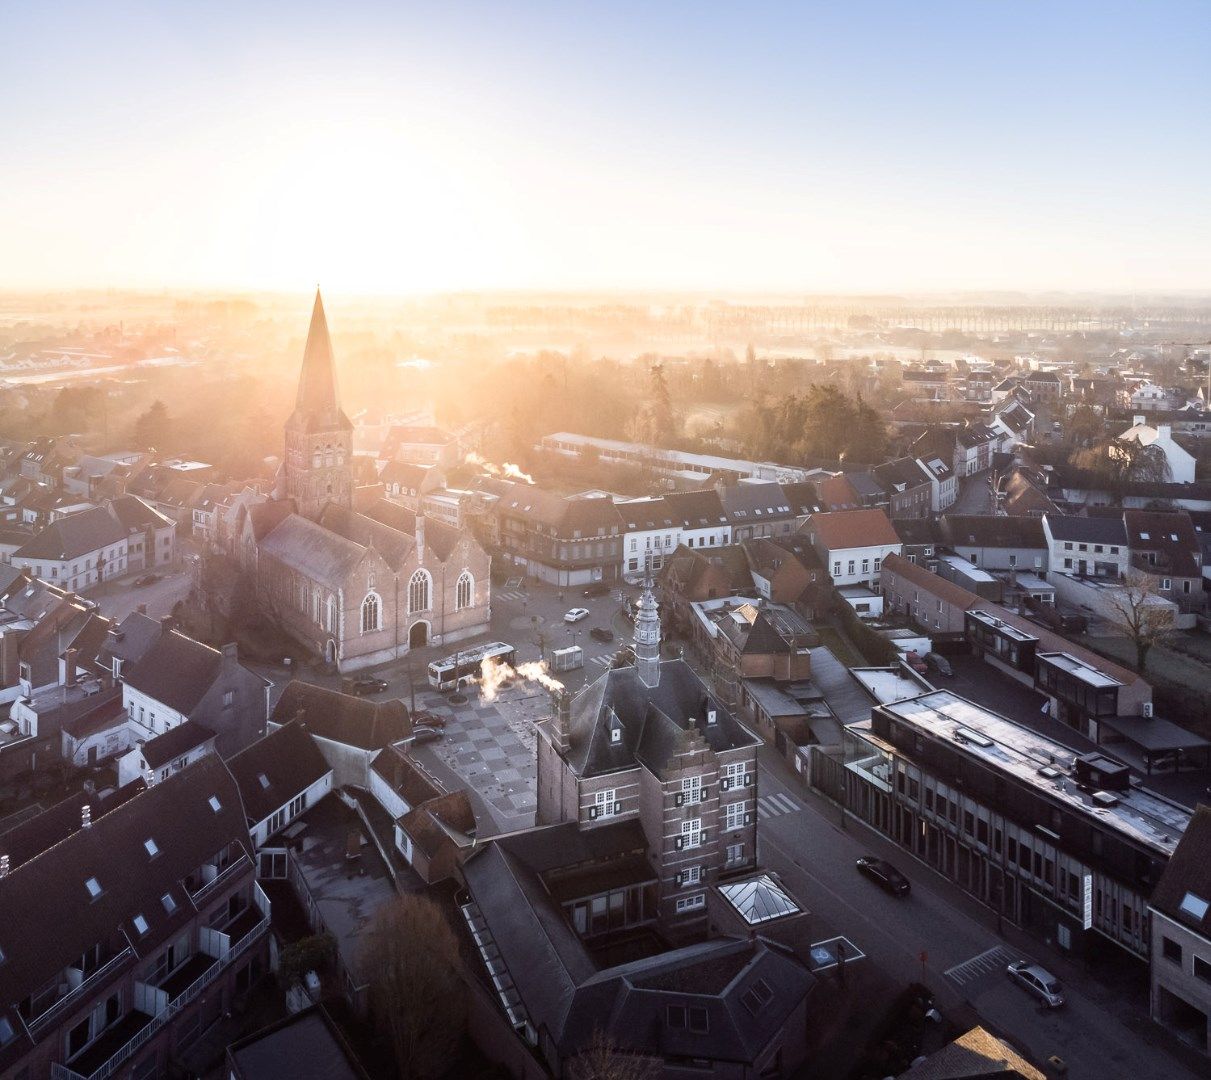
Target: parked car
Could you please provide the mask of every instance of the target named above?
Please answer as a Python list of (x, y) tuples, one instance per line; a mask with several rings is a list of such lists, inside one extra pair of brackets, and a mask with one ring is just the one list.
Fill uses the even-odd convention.
[(611, 591), (611, 586), (604, 582), (596, 582), (591, 584), (582, 591), (585, 598), (591, 598), (609, 595)]
[(1006, 970), (1009, 977), (1035, 996), (1039, 998), (1050, 1008), (1058, 1008), (1065, 1003), (1062, 986), (1057, 978), (1041, 966), (1024, 959), (1009, 963)]
[(872, 856), (863, 856), (856, 860), (856, 866), (859, 871), (891, 895), (898, 897), (907, 897), (912, 889), (909, 880), (891, 864), (885, 860)]
[(935, 652), (929, 652), (925, 658), (928, 664), (941, 674), (948, 677), (953, 675), (953, 670), (949, 662), (946, 658)]
[(443, 732), (440, 727), (428, 726), (419, 726), (413, 728), (412, 743), (419, 743), (440, 740), (443, 736)]
[(134, 586), (139, 587), (149, 586), (161, 580), (161, 576), (154, 573), (150, 573), (135, 579)]
[(615, 636), (611, 629), (599, 627), (595, 627), (590, 630), (590, 637), (594, 640), (599, 642), (608, 643), (613, 641)]
[(922, 675), (927, 673), (928, 669), (925, 660), (914, 650), (909, 650), (904, 657), (904, 662), (913, 670)]
[(341, 685), (344, 692), (356, 696), (366, 696), (383, 692), (388, 689), (389, 685), (385, 680), (367, 676), (345, 678)]
[(414, 728), (425, 727), (429, 727), (444, 728), (447, 723), (446, 719), (438, 714), (425, 710), (418, 710), (413, 713), (411, 718)]
[(567, 623), (575, 623), (587, 618), (590, 614), (589, 610), (581, 607), (577, 607), (571, 609), (564, 614), (564, 621)]

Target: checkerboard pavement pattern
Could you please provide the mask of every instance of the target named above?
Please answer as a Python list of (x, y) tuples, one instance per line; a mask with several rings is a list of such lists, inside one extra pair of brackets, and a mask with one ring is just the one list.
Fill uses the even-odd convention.
[(550, 715), (550, 700), (545, 693), (529, 686), (506, 688), (494, 702), (485, 704), (473, 688), (468, 688), (466, 705), (454, 705), (446, 695), (426, 692), (417, 694), (417, 705), (441, 716), (447, 721), (442, 740), (430, 745), (434, 753), (489, 805), (500, 819), (532, 818), (536, 810), (536, 733), (533, 726), (535, 721)]

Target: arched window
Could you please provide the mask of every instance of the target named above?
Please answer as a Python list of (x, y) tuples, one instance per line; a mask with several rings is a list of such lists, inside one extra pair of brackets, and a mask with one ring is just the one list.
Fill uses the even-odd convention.
[(319, 468), (322, 464), (322, 454), (318, 446), (314, 451), (312, 457), (312, 463), (314, 468)]
[(430, 577), (426, 570), (418, 569), (412, 576), (409, 586), (409, 614), (430, 609)]
[(327, 602), (327, 624), (326, 629), (330, 632), (336, 632), (337, 628), (337, 603), (335, 595), (329, 594)]
[(474, 594), (474, 583), (469, 571), (464, 571), (458, 579), (456, 586), (456, 610), (462, 610), (472, 606)]
[(381, 606), (379, 597), (376, 593), (370, 592), (363, 601), (361, 616), (361, 628), (363, 634), (379, 630), (381, 626)]

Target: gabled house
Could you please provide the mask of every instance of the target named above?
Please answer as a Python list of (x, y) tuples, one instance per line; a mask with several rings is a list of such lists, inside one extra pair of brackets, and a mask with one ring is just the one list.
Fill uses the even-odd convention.
[(881, 509), (836, 512), (814, 515), (806, 522), (801, 531), (818, 553), (835, 586), (862, 584), (877, 589), (882, 559), (889, 553), (900, 553), (901, 545), (892, 523)]
[(1184, 512), (1172, 513), (1129, 509), (1123, 511), (1122, 517), (1130, 553), (1130, 568), (1154, 578), (1160, 595), (1177, 604), (1183, 613), (1204, 610), (1205, 596), (1203, 589), (1203, 559), (1202, 544), (1188, 514)]
[(1126, 576), (1130, 558), (1127, 533), (1121, 517), (1080, 517), (1047, 513), (1042, 520), (1048, 547), (1048, 580), (1059, 574), (1116, 579)]
[(253, 846), (259, 849), (308, 809), (333, 790), (333, 770), (301, 724), (292, 721), (275, 729), (228, 760), (228, 767), (239, 788)]
[[(1118, 436), (1116, 442), (1120, 444), (1133, 443), (1141, 447), (1148, 447), (1151, 451), (1163, 457), (1168, 474), (1167, 481), (1175, 483), (1195, 483), (1197, 459), (1174, 439), (1171, 424), (1150, 425), (1144, 416), (1135, 416), (1133, 425)], [(1111, 453), (1124, 454), (1112, 444)]]
[(872, 477), (884, 493), (884, 504), (891, 519), (927, 517), (933, 501), (933, 476), (912, 457), (903, 457), (880, 465), (871, 470)]

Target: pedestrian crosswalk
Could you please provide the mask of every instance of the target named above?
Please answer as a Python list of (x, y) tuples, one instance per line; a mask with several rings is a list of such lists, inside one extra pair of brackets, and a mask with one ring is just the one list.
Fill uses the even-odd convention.
[(1003, 946), (995, 946), (947, 970), (944, 974), (956, 984), (961, 986), (999, 970), (1003, 970), (1008, 963), (1018, 956)]
[(609, 667), (615, 658), (615, 654), (604, 654), (597, 656), (589, 657), (589, 663), (595, 664), (605, 668)]
[(763, 820), (767, 818), (775, 817), (800, 811), (802, 806), (785, 793), (777, 793), (758, 797), (757, 801), (758, 807), (758, 819)]
[(519, 601), (525, 598), (527, 594), (521, 590), (515, 589), (495, 590), (494, 595), (495, 597), (513, 601)]

